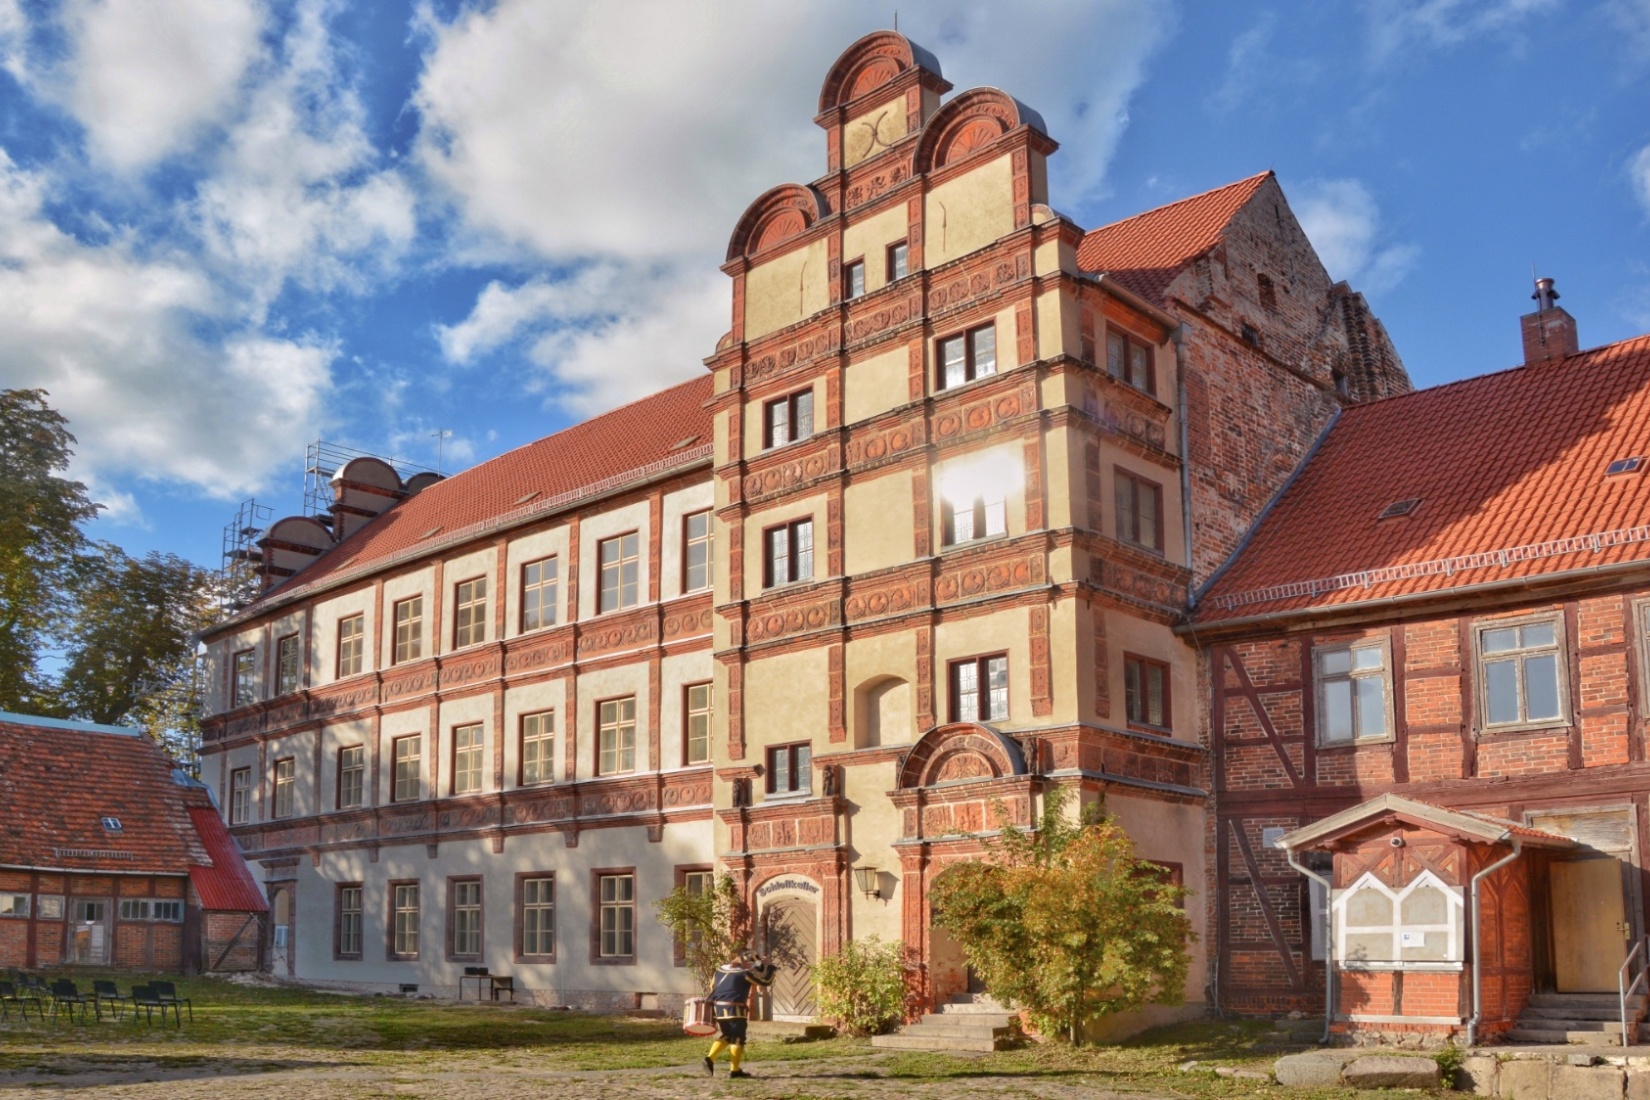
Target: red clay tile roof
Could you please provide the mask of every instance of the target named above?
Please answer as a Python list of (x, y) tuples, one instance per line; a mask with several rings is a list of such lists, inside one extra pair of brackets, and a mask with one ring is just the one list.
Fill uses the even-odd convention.
[(211, 807), (190, 807), (188, 813), (198, 836), (212, 862), (210, 866), (193, 864), (188, 871), (204, 910), (267, 911), (268, 906), (238, 847), (217, 810)]
[(1230, 220), (1274, 174), (1270, 171), (1088, 231), (1078, 248), (1077, 261), (1082, 271), (1104, 271), (1130, 290), (1160, 305), (1170, 283), (1187, 265), (1219, 243)]
[[(135, 733), (102, 732), (110, 728), (0, 714), (0, 864), (78, 870), (106, 869), (184, 875), (191, 865), (210, 862), (185, 809), (191, 803), (210, 804), (204, 788), (181, 786), (173, 777), (174, 764), (155, 743)], [(103, 817), (119, 819), (119, 832), (104, 828)]]
[[(548, 512), (560, 500), (648, 468), (684, 464), (708, 455), (714, 426), (706, 404), (712, 396), (712, 377), (706, 374), (532, 442), (432, 485), (394, 507), (326, 553), (313, 564), (265, 596), (287, 596), (349, 571), (355, 573), (427, 543), (434, 547), (469, 529), (483, 527), (513, 513)], [(537, 493), (530, 502), (521, 499), (529, 493)]]
[[(1516, 578), (1531, 578), (1584, 567), (1650, 559), (1650, 334), (1539, 365), (1525, 366), (1345, 409), (1297, 477), (1260, 521), (1249, 540), (1201, 598), (1196, 617), (1205, 624), (1284, 610), (1319, 609)], [(1378, 519), (1390, 504), (1412, 499), (1420, 502), (1407, 517)], [(1612, 461), (1643, 456), (1637, 472), (1606, 476)]]

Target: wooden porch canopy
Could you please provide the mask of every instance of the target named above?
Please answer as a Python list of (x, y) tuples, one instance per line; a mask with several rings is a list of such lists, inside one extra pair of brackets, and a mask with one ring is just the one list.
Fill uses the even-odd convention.
[(1518, 842), (1523, 846), (1557, 849), (1573, 848), (1577, 844), (1572, 839), (1471, 810), (1452, 809), (1386, 793), (1286, 834), (1275, 843), (1277, 847), (1290, 852), (1327, 849), (1340, 840), (1374, 825), (1389, 822), (1401, 822), (1432, 830), (1459, 840), (1494, 845)]

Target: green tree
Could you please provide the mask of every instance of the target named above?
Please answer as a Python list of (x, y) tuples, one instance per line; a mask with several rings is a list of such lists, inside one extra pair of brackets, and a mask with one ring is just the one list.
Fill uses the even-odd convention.
[(101, 507), (90, 500), (85, 484), (59, 476), (67, 470), (75, 440), (62, 416), (47, 405), (45, 390), (0, 390), (0, 710), (60, 716), (67, 712), (49, 678), (42, 673), (39, 662), (71, 608), (79, 564), (88, 544), (78, 525), (95, 518)]
[(986, 859), (954, 866), (934, 883), (931, 898), (936, 924), (957, 939), (969, 963), (994, 995), (1027, 1010), (1038, 1030), (1080, 1042), (1092, 1022), (1148, 1004), (1179, 1004), (1188, 967), (1189, 920), (1179, 906), (1183, 888), (1166, 883), (1160, 867), (1135, 857), (1131, 840), (1116, 822), (1106, 817), (1067, 818), (1061, 793), (1054, 790), (1045, 801), (1045, 811), (1035, 830), (1004, 829), (999, 840), (989, 844)]
[(818, 1010), (821, 1017), (834, 1022), (845, 1034), (856, 1036), (879, 1034), (890, 1030), (904, 1019), (907, 993), (903, 945), (898, 941), (883, 943), (876, 935), (866, 939), (849, 941), (838, 954), (821, 959), (815, 966), (815, 977), (818, 987)]
[(709, 990), (717, 967), (728, 959), (734, 951), (747, 944), (750, 929), (749, 910), (730, 874), (718, 875), (709, 890), (695, 893), (682, 886), (676, 887), (670, 895), (653, 903), (659, 922), (669, 928), (679, 945), (687, 965), (693, 971), (702, 989)]

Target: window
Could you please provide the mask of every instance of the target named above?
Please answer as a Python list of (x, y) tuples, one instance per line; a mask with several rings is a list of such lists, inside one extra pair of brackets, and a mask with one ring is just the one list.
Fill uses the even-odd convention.
[(538, 875), (518, 875), (518, 897), (519, 931), (518, 956), (539, 959), (552, 959), (555, 953), (554, 914), (555, 882), (552, 874)]
[(1463, 888), (1449, 885), (1427, 869), (1402, 888), (1389, 886), (1372, 872), (1366, 872), (1348, 888), (1336, 891), (1330, 907), (1334, 917), (1336, 963), (1346, 969), (1399, 969), (1418, 964), (1422, 966), (1463, 962)]
[(891, 282), (905, 277), (908, 273), (908, 246), (906, 241), (900, 241), (889, 246), (887, 250), (887, 280)]
[(1166, 663), (1128, 654), (1124, 655), (1126, 720), (1131, 724), (1167, 730), (1171, 725), (1169, 691), (1169, 669)]
[(962, 385), (969, 381), (996, 373), (996, 350), (994, 324), (980, 327), (958, 335), (942, 339), (938, 343), (939, 375), (937, 389), (949, 389)]
[(290, 634), (279, 639), (277, 646), (277, 694), (284, 695), (298, 691), (302, 685), (302, 670), (300, 637), (296, 634)]
[(184, 903), (180, 900), (136, 899), (122, 899), (119, 904), (119, 916), (120, 920), (182, 922), (184, 914)]
[(599, 704), (599, 734), (597, 775), (605, 775), (629, 773), (635, 770), (636, 729), (635, 724), (635, 699), (633, 696), (605, 701)]
[(767, 402), (764, 408), (764, 448), (775, 448), (813, 435), (813, 393), (810, 388)]
[(865, 277), (865, 265), (863, 260), (857, 260), (844, 265), (844, 278), (845, 298), (852, 299), (862, 296), (866, 292)]
[(420, 911), (420, 886), (415, 882), (390, 882), (390, 933), (389, 954), (392, 959), (416, 959), (419, 952)]
[(288, 757), (276, 760), (274, 764), (273, 781), (273, 816), (277, 818), (291, 817), (294, 812), (295, 778), (295, 758)]
[(525, 785), (547, 783), (554, 780), (554, 713), (547, 711), (522, 716), (520, 720), (520, 784)]
[(685, 686), (683, 764), (700, 764), (710, 761), (710, 735), (713, 687), (710, 682)]
[(339, 809), (359, 807), (364, 801), (364, 772), (365, 754), (364, 745), (340, 748), (338, 758), (338, 779), (337, 804)]
[(713, 551), (713, 531), (711, 514), (708, 510), (684, 516), (683, 521), (683, 593), (709, 588), (712, 582), (711, 566)]
[(535, 630), (554, 625), (557, 620), (558, 590), (558, 560), (554, 557), (524, 564), (522, 575), (521, 628), (523, 632)]
[(452, 793), (456, 795), (479, 792), (482, 788), (482, 777), (485, 752), (483, 725), (471, 724), (454, 728), (452, 739)]
[(765, 552), (764, 557), (765, 564), (764, 587), (771, 587), (811, 579), (813, 563), (812, 519), (802, 519), (765, 530), (763, 535)]
[(1006, 720), (1009, 715), (1008, 680), (1008, 659), (1005, 653), (953, 662), (949, 667), (952, 721), (987, 721)]
[(230, 783), (230, 803), (229, 824), (244, 824), (250, 820), (251, 778), (251, 767), (232, 769)]
[(336, 933), (335, 956), (341, 958), (360, 958), (362, 954), (362, 916), (363, 896), (361, 883), (341, 884), (337, 887), (335, 900), (336, 912)]
[(360, 674), (363, 670), (364, 638), (364, 615), (359, 614), (338, 620), (337, 673), (339, 678)]
[(482, 941), (482, 884), (479, 878), (449, 879), (449, 954), (454, 958), (477, 958), (481, 955)]
[(1117, 469), (1115, 473), (1116, 515), (1116, 534), (1118, 539), (1161, 554), (1163, 545), (1162, 510), (1162, 487)]
[(598, 956), (603, 959), (633, 958), (635, 954), (635, 907), (634, 874), (598, 874), (599, 918), (599, 937)]
[(418, 659), (422, 656), (422, 596), (416, 596), (396, 602), (394, 608), (395, 628), (393, 662), (397, 664)]
[(1386, 642), (1375, 639), (1365, 642), (1319, 647), (1314, 652), (1318, 689), (1317, 694), (1319, 742), (1324, 745), (1383, 739), (1390, 736)]
[[(714, 891), (714, 874), (710, 866), (684, 867), (676, 868), (676, 885), (688, 895), (698, 897), (709, 895)], [(687, 961), (687, 950), (690, 945), (696, 947), (703, 943), (703, 930), (696, 927), (685, 935), (676, 937), (674, 945), (674, 965), (685, 966)]]
[(943, 537), (946, 546), (978, 539), (1006, 534), (1006, 501), (1000, 496), (989, 498), (981, 496), (968, 501), (955, 502), (948, 500), (942, 501)]
[(598, 604), (599, 612), (607, 612), (633, 606), (638, 603), (638, 571), (639, 535), (633, 532), (618, 537), (602, 540), (598, 545), (601, 585)]
[(810, 792), (811, 788), (811, 745), (806, 743), (770, 747), (767, 751), (766, 790), (769, 795), (784, 795)]
[(392, 801), (409, 801), (421, 798), (421, 735), (414, 735), (395, 739), (392, 743), (393, 752), (392, 759), (393, 766)]
[(485, 641), (487, 624), (487, 580), (483, 577), (459, 583), (455, 590), (455, 609), (454, 648), (460, 648)]
[(1479, 626), (1477, 631), (1482, 688), (1483, 723), (1485, 727), (1548, 724), (1560, 721), (1564, 710), (1564, 686), (1560, 673), (1560, 648), (1556, 619), (1546, 619)]
[(255, 650), (249, 649), (237, 652), (233, 655), (232, 678), (232, 706), (238, 707), (246, 706), (256, 702), (256, 673)]
[(1111, 376), (1149, 394), (1156, 394), (1156, 383), (1152, 349), (1150, 345), (1130, 335), (1111, 328), (1107, 333), (1107, 369)]
[(31, 901), (31, 895), (27, 893), (0, 892), (0, 917), (26, 918), (30, 915)]

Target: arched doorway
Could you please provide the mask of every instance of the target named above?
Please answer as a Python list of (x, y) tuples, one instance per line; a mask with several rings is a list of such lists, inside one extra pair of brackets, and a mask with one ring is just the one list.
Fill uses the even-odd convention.
[(811, 900), (794, 896), (775, 899), (764, 906), (762, 912), (762, 949), (779, 967), (769, 995), (771, 1017), (776, 1020), (809, 1021), (817, 1015), (814, 976), (814, 967), (818, 957), (818, 905)]

